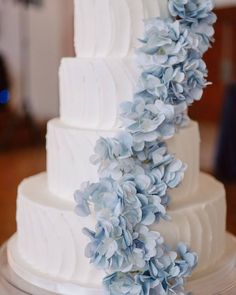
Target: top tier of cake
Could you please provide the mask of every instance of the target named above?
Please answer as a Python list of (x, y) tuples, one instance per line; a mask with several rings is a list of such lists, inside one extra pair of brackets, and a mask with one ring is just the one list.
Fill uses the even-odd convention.
[(109, 56), (114, 57), (124, 57), (133, 55), (134, 49), (138, 47), (138, 40), (136, 39), (143, 36), (144, 27), (143, 20), (151, 17), (155, 17), (159, 16), (164, 17), (168, 17), (168, 11), (167, 0), (75, 0), (75, 45), (76, 55), (80, 57), (105, 57)]

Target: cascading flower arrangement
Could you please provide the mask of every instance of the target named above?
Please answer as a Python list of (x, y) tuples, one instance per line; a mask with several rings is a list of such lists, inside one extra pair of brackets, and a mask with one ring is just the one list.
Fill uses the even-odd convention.
[(139, 65), (142, 71), (133, 101), (122, 103), (121, 108), (121, 117), (124, 129), (115, 138), (101, 138), (97, 141), (91, 161), (98, 166), (99, 183), (84, 183), (79, 191), (75, 191), (76, 213), (80, 216), (87, 216), (91, 214), (91, 207), (96, 214), (97, 224), (94, 230), (84, 228), (84, 233), (91, 239), (86, 249), (86, 255), (95, 266), (104, 270), (107, 274), (103, 282), (108, 295), (146, 295), (185, 294), (184, 289), (185, 278), (189, 276), (197, 264), (197, 254), (189, 250), (185, 243), (179, 243), (175, 252), (166, 245), (160, 233), (151, 231), (149, 226), (163, 219), (169, 219), (167, 209), (171, 200), (168, 194), (169, 190), (176, 188), (181, 182), (187, 166), (168, 152), (165, 140), (173, 136), (181, 126), (188, 124), (187, 107), (202, 96), (203, 89), (208, 83), (206, 79), (207, 73), (206, 66), (202, 58), (213, 40), (214, 31), (212, 26), (216, 19), (212, 11), (213, 7), (211, 0), (169, 0), (169, 10), (172, 17), (167, 19), (153, 18), (145, 21), (145, 35), (141, 40), (142, 45), (137, 51)]

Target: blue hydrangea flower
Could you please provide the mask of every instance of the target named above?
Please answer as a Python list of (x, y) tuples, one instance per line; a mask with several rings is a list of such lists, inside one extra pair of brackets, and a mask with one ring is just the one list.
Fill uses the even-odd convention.
[[(96, 184), (88, 184), (84, 191), (77, 191), (75, 194), (75, 199), (77, 203), (77, 213), (84, 217), (90, 214), (89, 203), (92, 205), (97, 215), (98, 223), (94, 232), (87, 229), (85, 232), (90, 236), (91, 242), (88, 246), (86, 252), (88, 257), (98, 266), (104, 268), (111, 268), (112, 271), (122, 267), (122, 270), (130, 270), (136, 267), (144, 267), (146, 262), (151, 257), (155, 256), (156, 247), (157, 233), (150, 232), (146, 226), (152, 224), (158, 218), (166, 216), (166, 210), (167, 202), (162, 203), (162, 198), (155, 193), (160, 193), (159, 187), (154, 191), (152, 184), (153, 179), (146, 175), (139, 175), (135, 177), (126, 175), (119, 183), (111, 178), (103, 180)], [(163, 183), (165, 192), (168, 186)], [(146, 193), (150, 190), (150, 194)]]
[(143, 295), (142, 288), (140, 284), (136, 283), (132, 275), (130, 274), (118, 273), (114, 273), (111, 275), (106, 277), (103, 282), (108, 294), (111, 295), (121, 295), (119, 294), (128, 295)]
[(128, 229), (125, 219), (121, 217), (117, 219), (110, 215), (111, 216), (106, 215), (106, 218), (100, 219), (94, 232), (87, 229), (84, 230), (91, 240), (86, 249), (86, 255), (92, 263), (108, 272), (112, 272), (121, 271), (125, 273), (127, 272), (134, 271), (145, 268), (147, 262), (151, 257), (155, 257), (156, 253), (156, 240), (158, 233), (149, 231), (147, 227), (143, 226), (139, 226), (132, 231)]
[(139, 81), (139, 85), (138, 94), (143, 96), (143, 94), (153, 96), (156, 100), (157, 98), (167, 103), (171, 103), (173, 104), (177, 102), (185, 100), (183, 93), (184, 91), (183, 86), (183, 82), (185, 78), (185, 74), (180, 67), (169, 67), (165, 68), (160, 68), (153, 71), (147, 71), (143, 72), (141, 77)]
[(188, 275), (189, 276), (194, 268), (195, 268), (198, 262), (198, 257), (196, 253), (195, 252), (191, 252), (187, 246), (183, 243), (179, 243), (179, 244), (177, 248), (177, 252), (180, 258), (180, 259), (178, 262), (181, 277), (183, 274), (184, 276)]
[[(169, 0), (169, 10), (172, 16), (177, 17), (177, 16), (184, 20), (186, 22), (192, 23), (196, 23), (199, 21), (208, 19), (209, 15), (213, 15), (212, 11), (214, 7), (213, 2), (212, 0), (203, 0), (205, 1), (199, 0)], [(216, 20), (215, 18), (213, 23), (212, 21), (211, 24), (213, 24)]]
[(169, 188), (176, 188), (182, 181), (184, 177), (184, 173), (187, 168), (187, 165), (182, 163), (180, 160), (175, 159), (167, 166), (169, 167), (166, 167), (164, 179), (165, 182)]
[[(155, 291), (155, 292), (159, 291), (161, 295), (162, 294), (184, 294), (184, 286), (185, 280), (191, 273), (194, 268), (197, 265), (193, 263), (191, 267), (190, 267), (188, 262), (180, 257), (177, 252), (171, 251), (165, 246), (163, 246), (162, 251), (159, 256), (154, 258), (150, 260), (149, 264), (149, 268), (146, 273), (153, 279), (158, 279), (161, 283)], [(187, 251), (187, 253), (192, 257), (195, 262), (196, 260), (196, 253)]]
[(124, 173), (129, 173), (131, 169), (134, 169), (135, 163), (132, 157), (133, 152), (132, 147), (133, 149), (133, 137), (127, 132), (124, 131), (117, 134), (117, 137), (111, 138), (105, 138), (101, 137), (96, 143), (94, 150), (95, 154), (91, 156), (90, 160), (92, 164), (99, 166), (98, 171), (101, 178), (106, 178), (111, 177), (114, 179), (120, 179)]
[[(115, 295), (125, 294), (126, 295), (147, 295), (152, 294), (150, 289), (154, 288), (153, 289), (160, 285), (160, 283), (158, 279), (154, 279), (149, 276), (145, 275), (140, 275), (134, 276), (130, 274), (116, 273), (113, 274), (105, 278), (103, 283), (108, 293), (108, 294)], [(158, 292), (154, 294), (163, 294)]]
[(142, 218), (141, 223), (144, 225), (148, 226), (152, 224), (156, 221), (159, 221), (160, 218), (167, 218), (166, 215), (166, 208), (169, 202), (169, 199), (162, 198), (157, 195), (149, 195), (148, 197), (143, 194), (139, 194), (138, 196), (140, 201), (142, 204)]
[(136, 249), (140, 249), (138, 250), (141, 251), (144, 256), (145, 261), (149, 261), (151, 258), (156, 256), (157, 250), (157, 245), (160, 239), (163, 242), (161, 235), (157, 232), (150, 231), (149, 228), (143, 225), (137, 225), (135, 228), (135, 233), (136, 237), (134, 240), (134, 244)]
[(139, 88), (137, 94), (143, 97), (152, 97), (155, 101), (155, 99), (159, 99), (168, 104), (173, 104), (175, 105), (184, 102), (188, 105), (192, 104), (194, 100), (199, 100), (202, 96), (203, 90), (208, 84), (206, 80), (207, 74), (206, 65), (200, 57), (189, 56), (187, 60), (180, 64), (174, 67), (160, 68), (157, 70), (151, 71), (147, 71), (143, 72), (138, 85)]
[(183, 70), (185, 74), (185, 80), (183, 85), (184, 91), (184, 95), (186, 99), (188, 105), (192, 104), (194, 100), (200, 100), (202, 96), (203, 92), (203, 89), (209, 84), (206, 79), (206, 78), (208, 74), (205, 62), (202, 59), (194, 57), (195, 56), (190, 56), (188, 60), (183, 64)]
[[(125, 294), (150, 295), (159, 294), (179, 294), (185, 295), (184, 288), (185, 279), (189, 276), (196, 265), (197, 259), (196, 253), (190, 252), (186, 245), (182, 243), (178, 246), (178, 250), (177, 252), (169, 250), (167, 246), (166, 246), (161, 239), (157, 246), (156, 257), (151, 258), (147, 266), (143, 271), (126, 273), (116, 272), (106, 277), (103, 282), (108, 294), (116, 295)], [(186, 258), (182, 258), (184, 254)]]
[(187, 112), (187, 104), (184, 102), (178, 104), (174, 106), (175, 110), (175, 123), (177, 127), (178, 125), (177, 132), (178, 132), (180, 128), (185, 127), (187, 127), (189, 125), (190, 119)]
[[(110, 214), (103, 215), (103, 216), (97, 224), (95, 231), (84, 229), (84, 233), (90, 238), (91, 242), (87, 246), (85, 252), (86, 255), (95, 266), (102, 269), (106, 271), (112, 270), (116, 271), (120, 269), (123, 270), (131, 270), (128, 253), (126, 251), (129, 247), (132, 240), (131, 234), (127, 229), (124, 233), (123, 229), (123, 225), (120, 218), (116, 218)], [(120, 251), (119, 247), (122, 243), (123, 241), (125, 248)]]
[[(166, 213), (166, 209), (170, 200), (167, 194), (167, 189), (177, 187), (182, 180), (186, 166), (180, 161), (175, 159), (172, 155), (168, 153), (166, 145), (162, 142), (155, 141), (144, 143), (141, 151), (135, 151), (135, 144), (132, 148), (132, 158), (107, 160), (102, 161), (99, 169), (101, 177), (100, 183), (96, 184), (88, 184), (84, 188), (84, 193), (77, 191), (75, 197), (77, 204), (77, 213), (81, 215), (80, 210), (82, 210), (82, 216), (90, 213), (88, 202), (98, 202), (97, 208), (101, 209), (104, 202), (117, 202), (122, 198), (126, 188), (133, 190), (140, 200), (142, 204), (143, 218), (143, 222), (148, 226), (152, 220), (163, 218), (167, 218)], [(118, 139), (115, 143), (119, 146)]]
[(153, 18), (146, 21), (145, 24), (145, 33), (144, 38), (140, 41), (144, 44), (138, 51), (138, 60), (140, 65), (143, 70), (148, 70), (161, 66), (165, 67), (180, 63), (185, 60), (188, 53), (188, 49), (191, 48), (190, 40), (193, 40), (189, 36), (189, 31), (180, 26), (180, 21), (174, 21), (171, 19), (164, 20), (160, 18)]
[[(77, 214), (82, 217), (90, 216), (91, 212), (88, 201), (89, 195), (88, 191), (86, 191), (86, 185), (88, 188), (89, 183), (84, 184), (84, 190), (77, 190), (74, 194), (74, 198), (77, 204), (76, 209), (75, 209)], [(88, 193), (88, 195), (85, 194)]]
[[(126, 180), (118, 182), (110, 178), (104, 178), (98, 183), (87, 183), (83, 191), (79, 190), (75, 192), (75, 200), (77, 203), (78, 212), (82, 211), (84, 216), (88, 211), (89, 203), (93, 204), (95, 212), (101, 211), (105, 209), (110, 211), (114, 213), (118, 216), (120, 214), (125, 201), (125, 197), (133, 197), (132, 201), (135, 202), (139, 200), (136, 196), (136, 192), (135, 185), (132, 181)], [(134, 204), (131, 205), (134, 206)]]
[(172, 16), (181, 18), (181, 24), (186, 27), (189, 27), (193, 33), (195, 33), (198, 38), (199, 44), (199, 49), (201, 53), (206, 52), (210, 45), (210, 42), (212, 42), (214, 33), (213, 25), (216, 21), (216, 15), (212, 11), (214, 7), (212, 0), (207, 0), (203, 1), (199, 0), (169, 0), (169, 10)]
[[(149, 193), (153, 192), (158, 193), (158, 195), (162, 196), (166, 194), (166, 190), (158, 190), (162, 187), (163, 183), (169, 188), (177, 187), (183, 179), (184, 173), (186, 169), (186, 165), (179, 160), (176, 159), (170, 154), (167, 151), (166, 145), (163, 143), (158, 143), (153, 142), (145, 145), (145, 147), (141, 155), (143, 162), (146, 162), (146, 167), (147, 175), (151, 178), (152, 189), (147, 191)], [(148, 161), (150, 161), (148, 165)]]
[(105, 138), (101, 137), (96, 143), (94, 151), (95, 151), (95, 153), (91, 158), (91, 162), (95, 164), (96, 164), (102, 161), (111, 160), (118, 158), (122, 158), (124, 159), (129, 158), (132, 154), (132, 149), (133, 139), (131, 135), (127, 132), (124, 131), (119, 133), (116, 138)]
[(135, 99), (135, 101), (123, 103), (121, 106), (121, 117), (126, 128), (133, 136), (133, 140), (138, 143), (147, 142), (151, 142), (156, 140), (165, 139), (169, 138), (173, 136), (175, 132), (175, 117), (174, 106), (166, 104), (160, 100), (157, 100), (153, 102), (146, 101), (140, 97)]

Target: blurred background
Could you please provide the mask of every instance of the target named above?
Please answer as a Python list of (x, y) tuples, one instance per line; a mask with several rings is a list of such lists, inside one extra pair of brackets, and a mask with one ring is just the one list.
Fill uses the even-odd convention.
[[(13, 234), (16, 228), (15, 219), (17, 186), (22, 179), (46, 169), (45, 137), (47, 120), (58, 115), (59, 106), (58, 95), (58, 69), (61, 57), (74, 56), (73, 43), (73, 0), (0, 0), (0, 226), (0, 245)], [(193, 119), (199, 121), (201, 132), (201, 166), (203, 170), (215, 175), (226, 184), (228, 209), (227, 229), (236, 235), (236, 112), (236, 61), (236, 0), (216, 0), (216, 12), (218, 16), (218, 21), (215, 27), (216, 31), (215, 37), (216, 41), (212, 49), (206, 54), (205, 59), (209, 69), (209, 80), (214, 84), (206, 89), (202, 100), (191, 107), (190, 114)]]

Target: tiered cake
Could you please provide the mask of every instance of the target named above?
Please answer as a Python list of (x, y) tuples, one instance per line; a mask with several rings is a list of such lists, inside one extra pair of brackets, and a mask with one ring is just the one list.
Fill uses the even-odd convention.
[[(40, 278), (56, 281), (60, 281), (90, 288), (100, 288), (104, 274), (89, 263), (83, 252), (89, 240), (82, 233), (82, 228), (94, 226), (96, 217), (79, 218), (74, 212), (75, 205), (73, 195), (83, 181), (97, 181), (97, 168), (90, 163), (89, 159), (92, 154), (95, 143), (100, 135), (107, 137), (114, 134), (119, 129), (118, 106), (121, 100), (131, 100), (139, 73), (134, 57), (134, 48), (138, 46), (137, 38), (143, 35), (143, 19), (152, 17), (168, 15), (167, 0), (75, 0), (75, 45), (77, 57), (63, 59), (60, 68), (60, 118), (48, 122), (47, 147), (47, 172), (25, 180), (19, 185), (17, 207), (17, 233), (10, 242), (8, 248), (9, 261), (14, 270), (20, 275), (36, 284), (40, 284)], [(225, 230), (226, 210), (224, 186), (210, 176), (199, 171), (199, 131), (197, 122), (191, 122), (189, 126), (181, 129), (177, 135), (168, 141), (168, 150), (188, 165), (183, 183), (177, 189), (172, 191), (173, 200), (169, 211), (172, 221), (154, 225), (152, 229), (161, 233), (168, 244), (174, 247), (180, 241), (185, 241), (199, 256), (199, 265), (194, 275), (197, 276), (214, 265), (224, 254), (226, 237)]]

